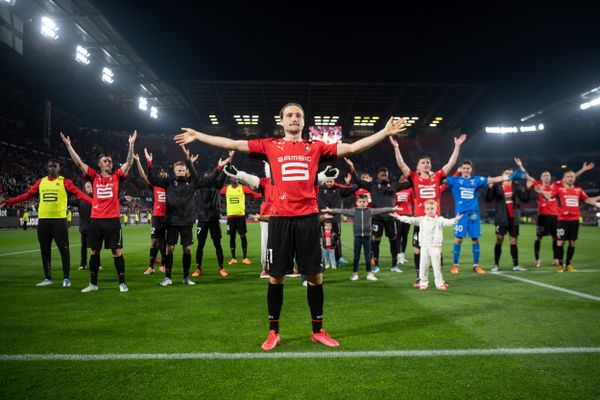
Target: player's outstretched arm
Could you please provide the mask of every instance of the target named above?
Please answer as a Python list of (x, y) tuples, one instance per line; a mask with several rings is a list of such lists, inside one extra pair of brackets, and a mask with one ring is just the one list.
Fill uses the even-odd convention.
[(395, 138), (394, 138), (390, 136), (389, 139), (394, 149), (395, 158), (398, 166), (404, 175), (409, 175), (411, 171), (409, 166), (404, 161), (399, 148), (399, 145)]
[(235, 140), (224, 137), (210, 135), (196, 131), (190, 128), (182, 128), (182, 133), (175, 135), (174, 139), (177, 144), (182, 145), (188, 144), (197, 141), (219, 148), (247, 153), (249, 152), (248, 141), (246, 140)]
[(150, 184), (150, 183), (146, 174), (141, 164), (139, 156), (140, 155), (134, 154), (133, 158), (134, 158), (137, 168), (139, 175), (146, 185)]
[(499, 183), (500, 183), (506, 180), (503, 175), (498, 175), (500, 176), (492, 177), (488, 177), (488, 184)]
[(442, 168), (445, 175), (448, 175), (453, 168), (456, 163), (457, 162), (461, 147), (465, 140), (466, 140), (467, 136), (466, 134), (461, 134), (458, 138), (454, 138), (454, 149), (447, 163)]
[(133, 162), (134, 148), (135, 141), (137, 137), (137, 132), (138, 131), (134, 130), (133, 134), (129, 136), (128, 141), (129, 145), (128, 146), (128, 152), (127, 157), (125, 162), (121, 167), (121, 171), (125, 177), (128, 173), (131, 167)]
[(88, 169), (88, 165), (84, 163), (75, 151), (71, 144), (71, 141), (69, 136), (65, 136), (61, 131), (60, 134), (61, 138), (67, 149), (72, 159), (75, 163), (81, 170), (84, 174), (87, 174)]
[(584, 162), (581, 169), (575, 173), (575, 178), (577, 178), (585, 172), (590, 170), (594, 168), (595, 166), (596, 165), (592, 162)]
[(337, 155), (339, 158), (348, 156), (362, 152), (366, 150), (385, 139), (386, 137), (396, 135), (406, 130), (406, 121), (401, 118), (395, 122), (391, 116), (384, 128), (378, 132), (370, 136), (361, 139), (353, 143), (338, 143), (337, 148)]
[(250, 189), (254, 190), (258, 190), (260, 187), (260, 179), (256, 176), (243, 171), (238, 170), (235, 166), (231, 165), (226, 165), (223, 167), (223, 171), (227, 176), (238, 179), (238, 181), (245, 185), (247, 185)]

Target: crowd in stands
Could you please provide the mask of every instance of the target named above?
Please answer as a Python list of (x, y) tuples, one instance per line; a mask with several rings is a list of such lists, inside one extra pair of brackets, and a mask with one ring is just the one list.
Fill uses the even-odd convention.
[[(31, 185), (45, 173), (45, 162), (52, 157), (60, 161), (62, 174), (72, 180), (80, 188), (83, 184), (83, 178), (78, 168), (70, 160), (57, 132), (50, 137), (48, 142), (44, 141), (40, 132), (36, 132), (5, 120), (0, 120), (0, 197), (9, 198), (25, 192)], [(107, 131), (82, 127), (73, 132), (67, 132), (83, 160), (91, 166), (95, 166), (99, 155), (104, 153), (111, 155), (116, 168), (126, 157), (128, 132)], [(407, 138), (399, 141), (407, 165), (415, 165), (421, 154), (431, 155), (434, 170), (439, 169), (448, 160), (452, 147), (451, 139)], [(554, 179), (560, 179), (567, 168), (577, 171), (585, 161), (597, 161), (600, 157), (562, 157), (558, 155), (542, 156), (528, 156), (524, 154), (514, 154), (522, 159), (530, 175), (538, 179), (542, 171), (549, 170)], [(183, 159), (183, 154), (170, 135), (148, 135), (141, 132), (135, 149), (143, 161), (144, 146), (154, 155), (154, 163), (171, 172), (171, 165), (176, 161)], [(393, 150), (388, 141), (383, 141), (373, 148), (352, 158), (359, 173), (367, 172), (374, 176), (381, 166), (388, 167), (392, 179), (399, 179), (400, 172), (396, 165)], [(131, 203), (123, 202), (124, 211), (144, 213), (151, 209), (152, 193), (143, 183), (134, 167), (120, 194), (133, 197)], [(496, 176), (502, 173), (503, 168), (514, 165), (511, 157), (502, 157), (495, 154), (470, 154), (474, 151), (467, 151), (459, 159), (469, 158), (474, 164), (474, 175)], [(195, 166), (199, 173), (207, 172), (216, 166), (218, 159), (228, 156), (208, 146), (198, 145), (191, 147), (191, 152), (200, 156)], [(582, 175), (577, 182), (590, 195), (598, 195), (600, 182), (600, 165), (595, 169)], [(262, 164), (241, 154), (234, 157), (234, 164), (240, 169), (260, 176), (264, 175)], [(455, 203), (447, 190), (442, 196), (441, 209), (443, 216), (453, 216)], [(533, 216), (536, 211), (536, 196), (532, 196), (532, 200), (523, 207), (525, 216)], [(494, 205), (482, 201), (482, 219), (490, 221)], [(583, 205), (582, 212), (585, 222), (596, 222), (593, 208)], [(341, 170), (337, 182), (343, 184), (349, 169), (343, 161), (339, 160), (336, 165)], [(258, 213), (260, 200), (249, 200), (248, 214)], [(353, 207), (353, 198), (346, 198), (344, 207)], [(30, 203), (21, 206), (30, 207)]]

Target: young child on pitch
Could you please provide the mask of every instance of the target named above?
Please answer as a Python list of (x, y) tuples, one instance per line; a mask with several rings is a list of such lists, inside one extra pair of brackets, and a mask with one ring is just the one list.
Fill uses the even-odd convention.
[(323, 255), (325, 269), (337, 269), (337, 261), (335, 255), (335, 251), (337, 244), (338, 239), (338, 235), (333, 231), (333, 225), (331, 220), (326, 220), (323, 224), (323, 235), (322, 239)]
[(367, 273), (366, 280), (375, 281), (378, 279), (371, 270), (371, 240), (372, 216), (374, 215), (396, 211), (396, 207), (376, 208), (368, 208), (368, 197), (365, 195), (359, 195), (356, 201), (356, 207), (352, 209), (324, 209), (322, 211), (334, 214), (339, 213), (353, 217), (354, 243), (354, 258), (353, 273), (350, 280), (355, 281), (359, 279), (358, 270), (361, 252), (361, 248), (364, 249), (365, 260)]
[(405, 223), (416, 225), (420, 227), (418, 238), (421, 249), (421, 253), (419, 269), (419, 275), (420, 281), (419, 290), (426, 290), (428, 287), (428, 275), (429, 265), (431, 264), (433, 268), (436, 288), (444, 292), (449, 286), (444, 282), (441, 270), (441, 261), (443, 237), (443, 226), (453, 226), (463, 215), (458, 215), (451, 219), (444, 218), (436, 215), (438, 203), (433, 200), (427, 200), (424, 204), (425, 212), (425, 216), (417, 217), (410, 217), (402, 215), (391, 214), (396, 218)]

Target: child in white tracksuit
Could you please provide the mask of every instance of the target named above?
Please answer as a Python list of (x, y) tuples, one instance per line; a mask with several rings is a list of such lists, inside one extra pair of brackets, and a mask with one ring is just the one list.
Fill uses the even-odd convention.
[(420, 284), (419, 289), (425, 291), (428, 287), (428, 275), (429, 265), (431, 264), (434, 272), (435, 284), (438, 289), (443, 291), (447, 289), (448, 285), (444, 282), (441, 270), (441, 260), (443, 237), (443, 226), (453, 226), (460, 219), (461, 215), (456, 216), (452, 219), (437, 216), (437, 203), (433, 200), (427, 200), (424, 205), (426, 215), (421, 217), (410, 217), (402, 215), (394, 215), (398, 220), (407, 223), (420, 226), (418, 239), (421, 247), (421, 251), (419, 271)]

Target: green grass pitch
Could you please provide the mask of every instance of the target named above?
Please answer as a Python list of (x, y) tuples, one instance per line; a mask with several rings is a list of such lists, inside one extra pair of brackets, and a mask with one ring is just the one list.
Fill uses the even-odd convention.
[[(281, 321), (282, 344), (272, 352), (290, 358), (207, 359), (55, 360), (8, 360), (5, 355), (42, 354), (176, 354), (188, 353), (263, 354), (260, 345), (267, 335), (266, 280), (259, 278), (259, 225), (249, 224), (249, 256), (254, 264), (230, 266), (228, 278), (218, 276), (211, 240), (207, 240), (204, 273), (193, 287), (181, 284), (181, 249), (175, 250), (174, 286), (163, 288), (158, 285), (163, 275), (143, 276), (148, 257), (149, 226), (125, 226), (124, 237), (128, 293), (119, 293), (114, 267), (109, 253), (103, 250), (99, 292), (83, 294), (79, 290), (88, 284), (88, 271), (78, 271), (79, 239), (77, 228), (70, 228), (73, 287), (63, 288), (58, 250), (53, 249), (53, 287), (34, 287), (43, 278), (35, 231), (0, 231), (0, 399), (40, 398), (45, 399), (179, 399), (183, 398), (238, 399), (586, 399), (600, 398), (600, 249), (600, 228), (582, 226), (575, 256), (576, 273), (556, 273), (550, 265), (551, 253), (549, 237), (542, 244), (543, 267), (537, 270), (532, 267), (534, 226), (522, 226), (519, 240), (520, 260), (528, 272), (512, 273), (507, 240), (502, 251), (501, 270), (526, 282), (488, 273), (482, 277), (470, 271), (471, 251), (468, 239), (463, 245), (460, 274), (450, 275), (452, 236), (450, 228), (445, 231), (444, 276), (450, 287), (444, 294), (432, 287), (423, 293), (411, 287), (415, 277), (410, 243), (406, 254), (410, 262), (401, 274), (391, 273), (387, 239), (382, 245), (382, 268), (377, 282), (367, 282), (362, 264), (359, 282), (350, 282), (351, 267), (325, 271), (325, 327), (342, 345), (335, 350), (310, 342), (310, 319), (305, 290), (297, 279), (287, 279)], [(499, 349), (544, 348), (592, 348), (591, 352), (532, 354), (437, 355), (431, 350)], [(489, 270), (493, 255), (493, 226), (484, 226), (481, 266)], [(424, 350), (424, 355), (368, 355), (356, 358), (346, 352), (379, 352)], [(344, 257), (352, 260), (351, 224), (343, 225)], [(319, 353), (307, 358), (293, 357), (293, 353)], [(228, 236), (221, 241), (228, 261)], [(324, 353), (329, 356), (339, 353), (345, 357), (316, 358)]]

